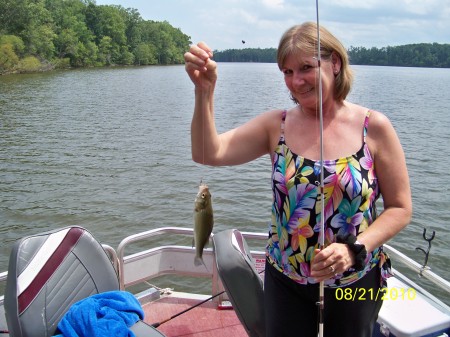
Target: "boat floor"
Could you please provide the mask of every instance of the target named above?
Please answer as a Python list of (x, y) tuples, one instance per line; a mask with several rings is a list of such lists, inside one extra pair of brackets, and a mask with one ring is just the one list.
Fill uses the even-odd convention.
[[(180, 336), (187, 337), (227, 337), (231, 336), (238, 337), (243, 336), (248, 336), (244, 328), (241, 324), (234, 310), (230, 309), (223, 310), (218, 308), (217, 302), (209, 301), (160, 325), (157, 329), (168, 337), (176, 337)], [(197, 299), (170, 296), (164, 297), (143, 305), (145, 316), (145, 322), (152, 324), (163, 321), (193, 306), (201, 301)]]

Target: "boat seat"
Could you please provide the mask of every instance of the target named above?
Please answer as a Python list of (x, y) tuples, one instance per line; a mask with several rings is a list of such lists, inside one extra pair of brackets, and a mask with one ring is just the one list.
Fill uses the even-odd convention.
[[(10, 256), (4, 303), (8, 328), (12, 337), (33, 337), (52, 336), (57, 333), (57, 324), (74, 303), (95, 294), (119, 290), (118, 276), (111, 261), (101, 245), (87, 230), (81, 227), (68, 227), (30, 236), (17, 241), (13, 246)], [(136, 336), (165, 336), (154, 328), (139, 320), (134, 329)]]
[(214, 249), (218, 273), (235, 311), (240, 321), (250, 337), (263, 337), (266, 335), (265, 328), (264, 306), (263, 283), (255, 268), (253, 260), (248, 246), (242, 234), (237, 229), (230, 229), (218, 233), (213, 236)]

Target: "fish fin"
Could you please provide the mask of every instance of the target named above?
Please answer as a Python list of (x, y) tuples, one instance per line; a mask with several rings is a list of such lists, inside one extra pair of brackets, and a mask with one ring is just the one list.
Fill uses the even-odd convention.
[(206, 264), (205, 264), (203, 259), (200, 257), (196, 256), (194, 260), (194, 265), (198, 267), (199, 266), (203, 264), (204, 265), (206, 270), (209, 271), (206, 266)]

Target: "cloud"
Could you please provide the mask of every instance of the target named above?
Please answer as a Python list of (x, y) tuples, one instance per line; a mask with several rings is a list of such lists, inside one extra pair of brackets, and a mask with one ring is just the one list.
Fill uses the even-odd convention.
[[(315, 1), (309, 0), (224, 0), (218, 1), (196, 0), (171, 0), (159, 1), (137, 0), (97, 0), (97, 4), (120, 4), (126, 8), (130, 7), (138, 9), (144, 19), (161, 21), (166, 20), (191, 37), (193, 42), (206, 41), (214, 48), (219, 50), (235, 48), (242, 48), (241, 39), (246, 41), (245, 47), (276, 47), (283, 32), (291, 26), (306, 21), (315, 21), (316, 16)], [(450, 43), (449, 33), (450, 29), (450, 0), (319, 0), (320, 23), (332, 31), (347, 46), (381, 47), (391, 45), (426, 42)]]
[(274, 9), (282, 9), (284, 6), (284, 0), (262, 0), (263, 5), (269, 8)]
[(378, 5), (379, 3), (383, 1), (373, 0), (356, 1), (352, 0), (330, 0), (329, 2), (332, 6), (336, 6), (349, 9), (371, 9)]
[(384, 12), (388, 17), (392, 13), (411, 13), (421, 15), (426, 15), (426, 14), (443, 8), (445, 4), (443, 0), (427, 0), (423, 1), (411, 0), (366, 0), (362, 1), (352, 0), (328, 0), (327, 4), (333, 6), (351, 10), (368, 10), (376, 12)]
[(443, 1), (435, 0), (420, 1), (412, 0), (402, 0), (397, 4), (402, 6), (406, 12), (412, 13), (420, 15), (427, 15), (427, 14), (435, 12), (441, 8), (442, 8), (441, 3)]

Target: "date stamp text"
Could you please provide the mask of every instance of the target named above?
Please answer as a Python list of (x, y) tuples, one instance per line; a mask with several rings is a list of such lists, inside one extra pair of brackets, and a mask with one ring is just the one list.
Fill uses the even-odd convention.
[(368, 288), (370, 289), (362, 288), (335, 288), (335, 296), (336, 300), (341, 301), (361, 301), (370, 300), (375, 301), (380, 300), (384, 301), (389, 300), (414, 300), (417, 294), (415, 288), (397, 288), (384, 288), (376, 289)]

